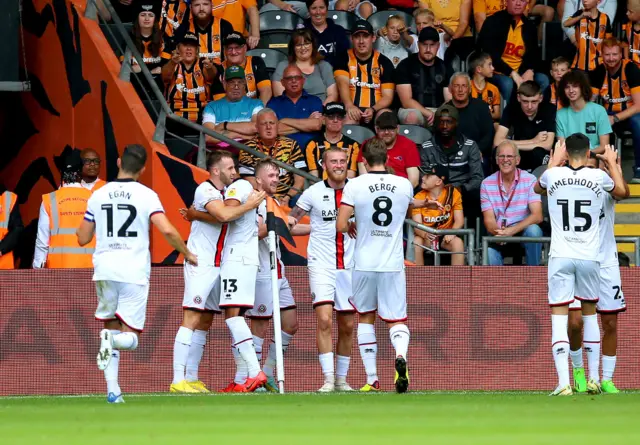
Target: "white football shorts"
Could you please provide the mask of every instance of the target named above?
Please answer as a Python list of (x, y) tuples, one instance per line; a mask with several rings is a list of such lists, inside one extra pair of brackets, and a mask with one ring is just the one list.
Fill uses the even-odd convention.
[(219, 305), (220, 291), (220, 268), (212, 265), (205, 265), (193, 266), (188, 263), (184, 265), (184, 276), (185, 286), (183, 300), (183, 309), (189, 309), (197, 311), (220, 313)]
[(246, 260), (227, 260), (223, 262), (220, 275), (220, 293), (219, 308), (231, 307), (252, 308), (255, 302), (256, 280), (258, 269), (258, 265), (246, 264)]
[(117, 319), (130, 328), (139, 332), (143, 331), (146, 318), (146, 312), (149, 290), (149, 284), (143, 285), (104, 280), (95, 282), (98, 301), (98, 305), (95, 314), (96, 319), (102, 321), (108, 321)]
[[(600, 269), (600, 288), (599, 299), (596, 308), (599, 313), (618, 313), (626, 310), (626, 304), (623, 291), (622, 290), (619, 266), (612, 266)], [(570, 310), (581, 310), (580, 300), (576, 299), (570, 306)]]
[(308, 267), (311, 294), (313, 307), (325, 304), (332, 304), (335, 310), (339, 312), (354, 312), (354, 307), (348, 302), (353, 293), (352, 284), (352, 278), (353, 272), (349, 269), (332, 269)]
[[(254, 307), (245, 314), (250, 318), (263, 318), (268, 319), (273, 317), (273, 299), (271, 287), (271, 277), (262, 276), (257, 278), (256, 282), (255, 299)], [(294, 309), (297, 307), (287, 278), (284, 277), (278, 280), (279, 290), (279, 301), (281, 310)]]
[(407, 320), (406, 282), (405, 271), (393, 272), (377, 272), (357, 271), (353, 271), (353, 295), (349, 300), (354, 309), (360, 314), (370, 313), (377, 310), (379, 318), (386, 322), (399, 322)]
[(574, 301), (574, 297), (584, 301), (597, 302), (600, 291), (600, 267), (598, 261), (593, 261), (554, 257), (549, 259), (548, 270), (548, 300), (550, 306), (559, 306), (568, 305)]

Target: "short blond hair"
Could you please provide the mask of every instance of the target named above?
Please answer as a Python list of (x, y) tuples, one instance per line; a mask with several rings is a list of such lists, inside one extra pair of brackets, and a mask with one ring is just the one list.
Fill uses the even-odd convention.
[(419, 8), (421, 9), (417, 9), (413, 12), (413, 16), (416, 20), (418, 16), (422, 16), (423, 15), (429, 17), (433, 22), (435, 19), (435, 14), (431, 9), (423, 8)]
[(393, 16), (389, 16), (386, 22), (386, 24), (387, 28), (390, 24), (390, 22), (394, 20), (399, 22), (403, 25), (402, 26), (406, 27), (406, 24), (403, 18), (404, 17), (402, 17), (398, 15), (391, 15)]

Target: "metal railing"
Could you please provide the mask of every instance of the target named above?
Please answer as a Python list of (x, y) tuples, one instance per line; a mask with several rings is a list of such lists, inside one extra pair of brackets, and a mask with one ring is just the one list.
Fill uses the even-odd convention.
[(446, 251), (433, 249), (433, 248), (414, 243), (415, 233), (415, 228), (437, 236), (455, 235), (463, 237), (463, 244), (467, 247), (463, 253), (467, 258), (467, 264), (471, 266), (475, 265), (475, 229), (435, 229), (416, 222), (407, 218), (405, 221), (407, 232), (407, 245), (406, 258), (408, 261), (415, 262), (415, 255), (414, 246), (417, 246), (425, 250), (434, 254), (434, 266), (440, 266), (440, 255), (448, 255), (459, 254)]
[[(551, 240), (551, 237), (504, 237), (486, 236), (482, 238), (482, 265), (489, 265), (488, 249), (490, 244), (501, 243), (539, 243), (550, 244)], [(616, 236), (615, 239), (617, 243), (630, 243), (634, 244), (634, 263), (636, 267), (640, 266), (640, 237), (620, 236)]]

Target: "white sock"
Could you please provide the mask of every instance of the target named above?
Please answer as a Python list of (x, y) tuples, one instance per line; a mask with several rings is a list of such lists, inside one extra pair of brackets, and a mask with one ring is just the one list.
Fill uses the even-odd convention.
[(335, 382), (334, 363), (334, 356), (333, 352), (328, 352), (330, 353), (325, 353), (319, 354), (319, 359), (322, 371), (324, 378), (324, 382), (328, 382), (333, 383)]
[(185, 380), (185, 372), (189, 353), (193, 335), (193, 331), (185, 327), (181, 326), (178, 330), (174, 343), (173, 366), (174, 375), (173, 378), (173, 385)]
[(552, 315), (552, 350), (559, 381), (559, 386), (564, 387), (570, 385), (569, 375), (568, 356), (568, 352), (570, 348), (568, 334), (568, 315)]
[[(272, 340), (269, 346), (269, 350), (267, 358), (264, 365), (263, 370), (268, 377), (274, 377), (274, 370), (276, 366), (276, 350), (275, 341)], [(281, 331), (282, 344), (283, 354), (287, 351), (289, 344), (293, 337), (293, 336), (283, 331)]]
[(256, 336), (254, 334), (253, 339), (253, 341), (255, 349), (258, 362), (262, 362), (262, 353), (264, 341), (264, 339)]
[(572, 364), (572, 368), (574, 369), (579, 368), (584, 368), (583, 356), (583, 352), (582, 348), (579, 349), (575, 351), (571, 350), (570, 351), (570, 356)]
[(350, 362), (350, 357), (346, 356), (336, 355), (336, 380), (339, 382), (346, 382), (346, 377), (348, 373)]
[(234, 345), (238, 350), (244, 361), (246, 362), (248, 370), (247, 370), (249, 378), (254, 378), (259, 374), (260, 369), (253, 343), (253, 338), (250, 330), (244, 318), (239, 316), (235, 317), (231, 317), (225, 321), (233, 337)]
[(612, 380), (615, 368), (616, 362), (616, 356), (608, 356), (602, 355), (602, 374), (603, 380)]
[(203, 356), (204, 349), (207, 341), (207, 331), (195, 330), (193, 333), (186, 364), (186, 372), (185, 379), (190, 382), (195, 382), (199, 380), (198, 373), (199, 365)]
[(407, 358), (407, 354), (410, 336), (410, 334), (407, 326), (403, 324), (392, 326), (389, 332), (392, 345), (393, 345), (396, 353), (396, 358), (400, 357)]
[(121, 332), (113, 336), (113, 348), (121, 350), (135, 350), (138, 345), (138, 337), (136, 333), (130, 332)]
[(589, 380), (593, 379), (597, 382), (600, 380), (599, 375), (600, 353), (600, 329), (598, 323), (597, 314), (592, 315), (583, 315), (584, 334), (584, 338), (583, 342), (587, 357), (589, 376)]
[(234, 359), (236, 364), (236, 373), (233, 381), (237, 384), (243, 384), (247, 381), (248, 373), (247, 365), (240, 353), (236, 347), (232, 346), (232, 350)]
[(375, 334), (374, 325), (370, 324), (358, 323), (357, 334), (359, 348), (367, 376), (367, 384), (374, 384), (378, 379), (376, 366), (377, 348), (377, 344)]
[[(112, 353), (112, 357), (107, 367), (104, 371), (104, 374), (107, 385), (107, 393), (113, 393), (116, 395), (121, 395), (121, 390), (119, 386), (118, 378), (120, 351), (113, 349)], [(116, 335), (121, 332), (116, 330), (111, 330), (112, 335)]]

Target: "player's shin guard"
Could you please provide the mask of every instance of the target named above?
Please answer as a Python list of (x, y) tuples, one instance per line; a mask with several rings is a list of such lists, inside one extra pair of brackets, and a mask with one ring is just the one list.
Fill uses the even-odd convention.
[(260, 366), (258, 362), (253, 343), (253, 337), (249, 328), (244, 318), (239, 316), (235, 317), (231, 317), (225, 321), (231, 332), (235, 346), (238, 350), (242, 358), (246, 362), (248, 369), (248, 376), (252, 378), (256, 377), (260, 372)]
[(583, 315), (584, 335), (584, 346), (587, 356), (589, 379), (599, 382), (600, 339), (600, 330), (596, 314), (592, 315)]
[(602, 355), (602, 359), (603, 381), (609, 381), (613, 380), (613, 376), (616, 364), (616, 356), (608, 356)]
[(357, 334), (359, 349), (367, 376), (367, 383), (371, 385), (377, 381), (378, 381), (376, 360), (377, 358), (377, 344), (375, 334), (374, 325), (370, 324), (358, 323)]
[(395, 350), (396, 358), (401, 357), (406, 360), (410, 336), (410, 334), (407, 326), (403, 324), (392, 326), (389, 332), (390, 336), (391, 342)]
[(238, 349), (234, 346), (232, 346), (232, 350), (234, 359), (236, 366), (236, 373), (234, 378), (234, 382), (240, 385), (244, 384), (247, 379), (248, 375), (248, 370), (247, 365), (240, 353)]
[(563, 388), (570, 384), (569, 376), (568, 355), (569, 348), (568, 327), (568, 315), (558, 315), (552, 314), (552, 350), (559, 381), (559, 387)]
[(135, 350), (138, 345), (138, 337), (136, 333), (130, 332), (121, 332), (113, 336), (113, 348), (121, 350)]
[(207, 331), (195, 330), (191, 340), (191, 345), (189, 349), (186, 364), (186, 373), (185, 377), (188, 382), (196, 382), (199, 380), (198, 373), (199, 365), (203, 356), (204, 349), (207, 341)]
[(254, 335), (253, 338), (254, 347), (255, 349), (257, 358), (259, 363), (262, 362), (262, 355), (263, 349), (264, 339)]
[(194, 331), (182, 326), (178, 330), (174, 343), (173, 369), (174, 373), (172, 384), (177, 384), (184, 380), (185, 380), (185, 372), (186, 368)]
[[(270, 342), (268, 355), (263, 368), (264, 373), (269, 377), (274, 377), (274, 370), (276, 366), (276, 351), (275, 340)], [(281, 332), (283, 355), (287, 350), (289, 345), (293, 337), (294, 336), (283, 331)]]

